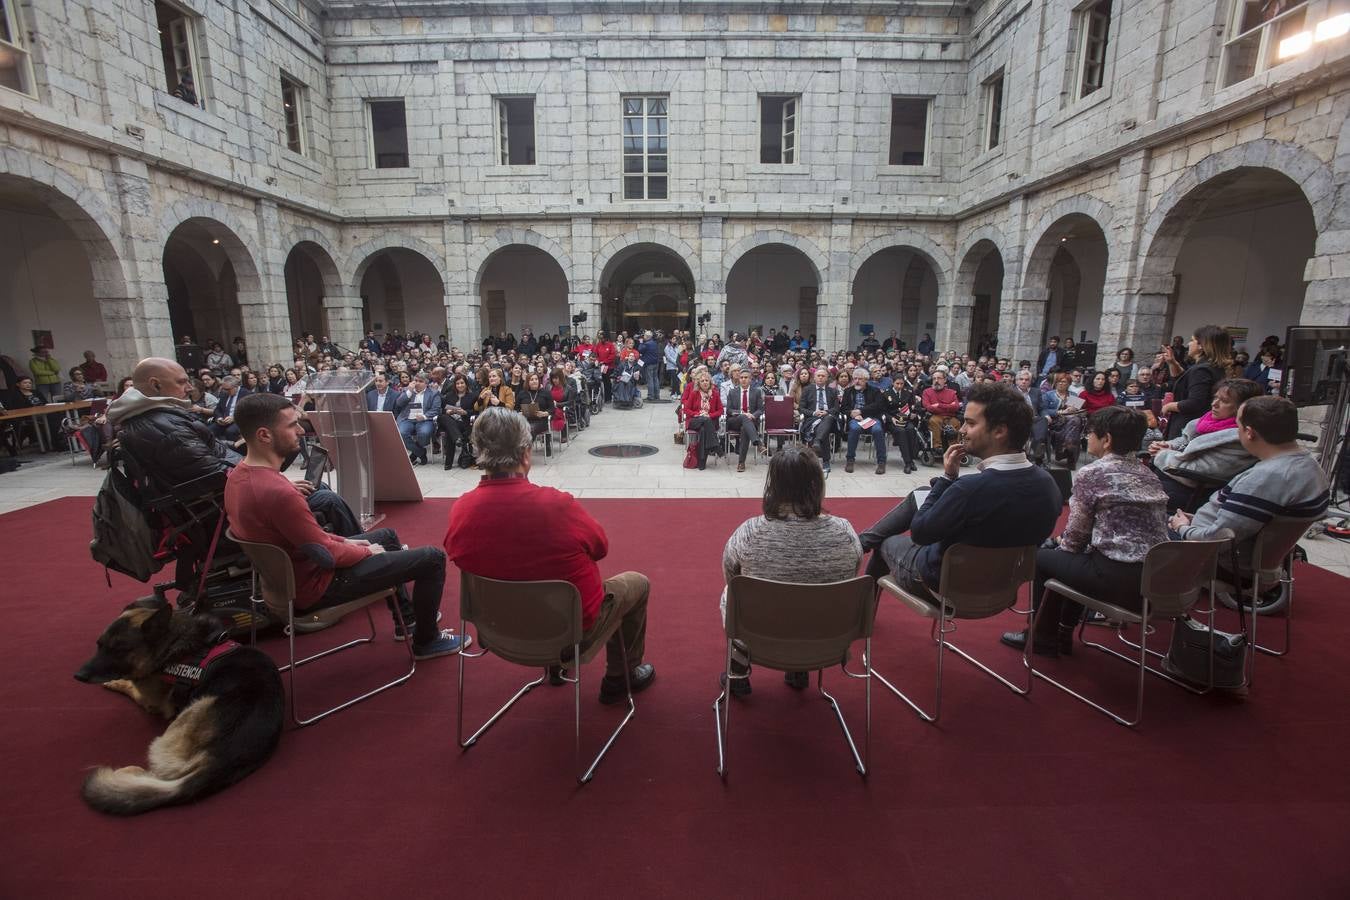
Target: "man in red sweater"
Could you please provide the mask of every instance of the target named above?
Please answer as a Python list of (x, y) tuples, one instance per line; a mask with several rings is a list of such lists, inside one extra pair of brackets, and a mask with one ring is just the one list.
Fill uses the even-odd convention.
[(947, 386), (947, 376), (945, 371), (939, 370), (934, 372), (931, 386), (922, 392), (922, 401), (924, 408), (930, 415), (928, 424), (934, 450), (945, 450), (942, 436), (944, 428), (949, 425), (954, 430), (960, 427), (960, 422), (957, 416), (961, 405), (959, 396), (955, 390)]
[[(599, 701), (611, 705), (627, 698), (624, 682), (623, 647), (627, 648), (631, 690), (636, 693), (651, 685), (655, 677), (654, 666), (643, 663), (649, 582), (640, 572), (624, 572), (602, 581), (597, 563), (608, 554), (608, 541), (603, 529), (570, 494), (529, 482), (532, 439), (530, 425), (521, 414), (495, 406), (484, 411), (474, 423), (471, 439), (479, 466), (486, 471), (478, 487), (461, 496), (452, 507), (444, 545), (447, 556), (463, 571), (483, 577), (511, 581), (565, 580), (576, 586), (582, 599), (583, 653), (617, 617), (621, 623), (607, 645), (607, 664)], [(533, 532), (527, 542), (504, 542), (502, 536), (517, 532), (521, 521), (537, 518), (542, 512), (549, 525)]]
[(405, 612), (403, 628), (395, 621), (395, 639), (402, 640), (412, 631), (414, 656), (420, 660), (455, 654), (470, 640), (437, 627), (445, 570), (445, 556), (434, 546), (405, 550), (391, 528), (344, 538), (321, 530), (294, 485), (281, 474), (282, 461), (298, 450), (302, 430), (299, 411), (287, 397), (258, 392), (238, 401), (234, 418), (247, 445), (247, 456), (228, 473), (224, 506), (234, 534), (243, 540), (277, 545), (287, 552), (293, 564), (297, 610), (338, 604), (396, 586), (401, 611), (409, 608), (404, 582), (414, 581), (410, 618)]

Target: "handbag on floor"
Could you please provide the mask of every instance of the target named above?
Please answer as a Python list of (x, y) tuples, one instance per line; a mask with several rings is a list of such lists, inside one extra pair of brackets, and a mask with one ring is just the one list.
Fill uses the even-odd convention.
[(683, 445), (685, 442), (685, 432), (681, 429), (674, 431), (673, 438), (675, 445)]
[(687, 445), (685, 457), (683, 463), (683, 468), (690, 469), (694, 469), (698, 467), (698, 448), (696, 443), (691, 442)]
[[(1170, 648), (1163, 668), (1170, 674), (1197, 685), (1209, 685), (1209, 653), (1210, 631), (1205, 625), (1188, 617), (1175, 623)], [(1246, 636), (1241, 633), (1232, 634), (1214, 630), (1214, 688), (1239, 688), (1244, 680), (1244, 665), (1247, 647)]]

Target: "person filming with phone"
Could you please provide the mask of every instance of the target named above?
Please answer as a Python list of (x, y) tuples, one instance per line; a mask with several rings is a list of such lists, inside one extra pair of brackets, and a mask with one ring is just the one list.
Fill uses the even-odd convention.
[[(957, 543), (993, 548), (1041, 544), (1053, 530), (1064, 501), (1052, 477), (1042, 468), (1032, 464), (1022, 449), (1030, 434), (1035, 414), (1020, 392), (1008, 382), (974, 384), (970, 391), (958, 441), (946, 450), (943, 457), (943, 475), (933, 480), (930, 492), (916, 491), (860, 535), (862, 550), (871, 552), (865, 573), (877, 579), (890, 573), (906, 590), (928, 597), (939, 585), (942, 557), (948, 547)], [(978, 473), (960, 477), (960, 459), (968, 453), (981, 459)]]

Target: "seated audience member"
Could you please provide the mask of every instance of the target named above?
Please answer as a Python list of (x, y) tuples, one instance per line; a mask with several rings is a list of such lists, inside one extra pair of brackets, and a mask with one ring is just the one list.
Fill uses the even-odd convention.
[(840, 407), (846, 421), (847, 435), (845, 471), (851, 473), (854, 469), (856, 451), (861, 435), (865, 432), (871, 434), (877, 460), (875, 474), (884, 474), (886, 469), (886, 452), (887, 448), (886, 431), (883, 420), (886, 409), (886, 403), (880, 390), (868, 384), (869, 373), (867, 369), (859, 367), (852, 372), (852, 383), (843, 392), (840, 399)]
[[(15, 381), (15, 389), (13, 393), (13, 405), (16, 410), (25, 408), (45, 406), (49, 400), (35, 385), (33, 377), (25, 373), (18, 375)], [(34, 443), (40, 442), (35, 415), (16, 421), (13, 425), (16, 436), (16, 451), (26, 433)], [(48, 433), (54, 443), (63, 437), (60, 428), (63, 418), (61, 414), (43, 415)]]
[(441, 412), (439, 423), (443, 436), (442, 442), (444, 453), (444, 469), (449, 470), (454, 465), (456, 446), (461, 447), (460, 466), (466, 469), (471, 463), (471, 455), (468, 450), (468, 442), (474, 399), (465, 376), (457, 372), (447, 380), (441, 391)]
[[(855, 578), (862, 552), (857, 535), (848, 521), (822, 512), (825, 481), (819, 460), (807, 447), (787, 446), (770, 459), (763, 501), (763, 514), (744, 521), (726, 543), (722, 563), (726, 582), (738, 574), (796, 584), (822, 584)], [(733, 646), (730, 691), (741, 697), (751, 692), (750, 667), (742, 645)], [(800, 690), (808, 685), (808, 672), (786, 672), (785, 683)], [(726, 589), (722, 590), (721, 611), (724, 624), (726, 613)]]
[(411, 388), (406, 392), (407, 400), (397, 417), (397, 426), (413, 465), (426, 465), (428, 449), (432, 441), (437, 420), (441, 411), (441, 394), (436, 390), (430, 389), (425, 374), (419, 373), (413, 378)]
[(69, 403), (93, 399), (98, 395), (93, 385), (87, 382), (85, 374), (81, 367), (77, 366), (70, 369), (68, 373), (70, 380), (63, 385), (63, 396), (64, 402)]
[(1155, 470), (1168, 499), (1169, 509), (1189, 508), (1199, 489), (1225, 483), (1257, 461), (1244, 447), (1239, 438), (1236, 413), (1244, 402), (1263, 393), (1258, 383), (1244, 379), (1226, 379), (1217, 385), (1210, 411), (1188, 423), (1180, 436), (1169, 441), (1156, 441), (1148, 446)]
[(696, 377), (693, 388), (686, 392), (683, 402), (683, 408), (686, 431), (697, 437), (697, 451), (698, 469), (706, 470), (706, 460), (709, 453), (722, 454), (718, 442), (718, 424), (723, 412), (721, 396), (705, 368)]
[(366, 393), (366, 403), (368, 411), (380, 411), (393, 413), (397, 417), (402, 411), (408, 402), (406, 393), (390, 383), (388, 377), (385, 373), (381, 372), (375, 375), (373, 388)]
[[(231, 446), (219, 440), (204, 422), (194, 417), (187, 397), (189, 380), (181, 365), (171, 360), (160, 358), (147, 358), (138, 364), (131, 378), (132, 385), (110, 404), (106, 413), (108, 423), (115, 429), (120, 448), (164, 490), (208, 476), (225, 472), (242, 458)], [(350, 536), (360, 530), (354, 513), (335, 492), (322, 488), (316, 489), (304, 480), (293, 483), (293, 489), (305, 499), (313, 515), (321, 514), (337, 534)]]
[(812, 383), (802, 388), (798, 408), (801, 419), (801, 434), (803, 442), (815, 448), (822, 463), (823, 471), (829, 475), (831, 454), (830, 437), (835, 429), (839, 410), (839, 394), (836, 388), (829, 384), (829, 371), (822, 365), (815, 369)]
[[(921, 509), (912, 494), (861, 535), (862, 550), (873, 552), (865, 571), (876, 579), (891, 573), (901, 586), (922, 596), (939, 586), (942, 556), (953, 543), (964, 543), (979, 547), (1008, 547), (1040, 544), (1051, 534), (1062, 505), (1061, 493), (1049, 473), (1030, 463), (1022, 449), (1030, 434), (1033, 414), (1020, 393), (1008, 383), (985, 383), (972, 387), (959, 441), (948, 448), (943, 457), (943, 475), (935, 480)], [(961, 456), (967, 453), (981, 458), (978, 473), (959, 478)]]
[[(597, 563), (609, 553), (605, 531), (571, 495), (553, 488), (534, 485), (529, 480), (532, 440), (529, 426), (523, 416), (499, 406), (487, 410), (475, 421), (471, 438), (479, 465), (487, 472), (477, 487), (460, 497), (451, 509), (444, 545), (448, 557), (462, 571), (484, 577), (512, 581), (567, 580), (578, 588), (582, 602), (583, 653), (615, 618), (621, 622), (606, 646), (606, 674), (600, 685), (600, 703), (611, 704), (626, 699), (623, 662), (626, 646), (631, 688), (634, 694), (649, 687), (656, 677), (653, 665), (643, 662), (650, 581), (642, 574), (629, 571), (602, 580)], [(534, 530), (519, 552), (504, 552), (500, 536), (517, 532), (520, 522), (537, 517), (540, 511), (547, 511), (549, 526)]]
[(551, 395), (541, 387), (541, 379), (537, 372), (531, 371), (525, 378), (524, 386), (515, 395), (515, 410), (525, 416), (531, 427), (532, 436), (536, 437), (548, 433), (550, 420), (553, 410), (553, 403)]
[(962, 402), (956, 391), (948, 386), (946, 373), (938, 369), (933, 375), (931, 385), (922, 390), (921, 395), (923, 407), (930, 415), (928, 424), (934, 450), (944, 449), (943, 433), (946, 428), (958, 429), (960, 425), (957, 414), (961, 408)]
[(1107, 373), (1099, 370), (1093, 374), (1090, 385), (1083, 390), (1079, 396), (1083, 403), (1082, 410), (1085, 414), (1089, 414), (1103, 408), (1116, 404), (1116, 396), (1111, 390)]
[(210, 429), (216, 437), (232, 441), (239, 440), (240, 433), (234, 422), (234, 412), (238, 402), (242, 397), (239, 380), (233, 376), (226, 376), (220, 380), (218, 404), (210, 423)]
[[(395, 637), (402, 640), (411, 631), (415, 658), (421, 660), (454, 654), (471, 641), (437, 625), (445, 574), (445, 555), (439, 548), (427, 547), (405, 550), (392, 528), (344, 537), (323, 531), (312, 519), (293, 486), (280, 472), (284, 461), (298, 450), (303, 430), (298, 409), (287, 399), (266, 392), (245, 396), (235, 411), (247, 449), (246, 457), (228, 474), (225, 492), (225, 508), (234, 534), (242, 540), (276, 545), (289, 554), (294, 572), (296, 610), (310, 610), (349, 601), (386, 588), (397, 588), (403, 626), (395, 618)], [(414, 581), (410, 607), (403, 583)]]
[(480, 391), (474, 407), (475, 413), (480, 413), (489, 408), (501, 407), (508, 410), (514, 410), (515, 402), (515, 395), (513, 390), (504, 383), (501, 370), (496, 368), (488, 369), (486, 376), (479, 381), (483, 386)]
[(1041, 414), (1047, 425), (1047, 431), (1053, 458), (1065, 460), (1071, 469), (1076, 465), (1085, 418), (1071, 391), (1071, 375), (1061, 372), (1054, 375), (1054, 389), (1041, 394)]
[(888, 430), (895, 439), (901, 451), (905, 475), (916, 471), (914, 461), (919, 452), (919, 439), (917, 429), (918, 415), (917, 411), (918, 401), (916, 397), (903, 381), (894, 380), (888, 388), (881, 392), (885, 408), (885, 421), (889, 423)]
[(1205, 540), (1224, 528), (1233, 530), (1241, 549), (1240, 558), (1249, 559), (1252, 541), (1263, 526), (1275, 518), (1315, 521), (1324, 515), (1329, 505), (1329, 481), (1314, 457), (1297, 444), (1298, 414), (1293, 402), (1281, 397), (1261, 396), (1243, 402), (1237, 413), (1238, 434), (1242, 445), (1257, 461), (1253, 466), (1237, 475), (1192, 516), (1179, 510), (1168, 521), (1169, 528), (1181, 539)]
[(738, 373), (739, 384), (729, 391), (726, 412), (728, 433), (738, 432), (738, 472), (744, 472), (750, 447), (758, 441), (758, 431), (759, 421), (764, 411), (764, 397), (762, 388), (752, 386), (752, 377), (749, 369), (743, 369)]
[[(1167, 499), (1150, 470), (1134, 455), (1147, 425), (1143, 412), (1109, 406), (1090, 415), (1087, 420), (1088, 450), (1096, 459), (1078, 471), (1074, 478), (1068, 523), (1053, 548), (1044, 547), (1037, 552), (1036, 577), (1032, 601), (1040, 610), (1033, 650), (1037, 655), (1054, 656), (1072, 652), (1072, 634), (1082, 614), (1082, 606), (1056, 593), (1043, 597), (1046, 581), (1053, 578), (1083, 592), (1134, 611), (1143, 610), (1139, 586), (1145, 556), (1151, 547), (1166, 540)], [(1028, 635), (1023, 631), (1004, 633), (1002, 642), (1018, 649), (1024, 648)]]
[(551, 430), (558, 433), (560, 442), (565, 444), (568, 440), (567, 431), (567, 415), (570, 410), (574, 420), (580, 425), (580, 414), (577, 401), (578, 395), (576, 386), (567, 376), (565, 370), (560, 366), (555, 366), (548, 375), (548, 385), (545, 389), (551, 403), (552, 410), (548, 425)]

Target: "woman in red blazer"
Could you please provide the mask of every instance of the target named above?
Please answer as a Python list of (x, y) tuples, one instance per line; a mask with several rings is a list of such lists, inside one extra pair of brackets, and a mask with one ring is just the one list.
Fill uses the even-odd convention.
[(721, 454), (717, 442), (718, 424), (723, 412), (720, 392), (713, 386), (711, 377), (705, 369), (697, 377), (694, 389), (686, 392), (683, 403), (686, 431), (697, 435), (698, 469), (705, 470), (707, 454), (711, 451)]

